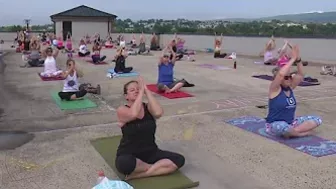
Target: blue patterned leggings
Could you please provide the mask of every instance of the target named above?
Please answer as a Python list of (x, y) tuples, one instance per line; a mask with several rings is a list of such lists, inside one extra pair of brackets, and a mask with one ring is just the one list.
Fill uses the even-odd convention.
[(284, 121), (277, 121), (270, 123), (266, 123), (266, 132), (270, 134), (278, 136), (282, 136), (288, 133), (291, 128), (294, 128), (300, 125), (304, 122), (313, 120), (314, 121), (316, 122), (317, 126), (321, 125), (322, 123), (322, 121), (320, 117), (318, 116), (301, 116), (299, 117), (298, 117), (290, 124)]

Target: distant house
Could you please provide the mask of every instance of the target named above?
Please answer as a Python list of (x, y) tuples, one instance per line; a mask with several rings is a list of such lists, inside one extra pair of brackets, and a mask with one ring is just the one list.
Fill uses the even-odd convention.
[(113, 31), (115, 20), (118, 16), (108, 13), (83, 5), (80, 6), (60, 13), (58, 13), (50, 16), (51, 19), (55, 26), (55, 31), (56, 35), (64, 34), (63, 35), (64, 40), (68, 32), (70, 32), (75, 40), (78, 40), (87, 34), (91, 36), (98, 32), (104, 38), (107, 34)]

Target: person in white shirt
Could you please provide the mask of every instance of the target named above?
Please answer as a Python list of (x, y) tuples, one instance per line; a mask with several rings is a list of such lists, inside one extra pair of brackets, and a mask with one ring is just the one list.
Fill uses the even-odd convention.
[(79, 53), (78, 51), (78, 56), (83, 57), (88, 56), (90, 55), (90, 51), (88, 50), (87, 45), (86, 45), (84, 40), (82, 39), (80, 42)]
[(62, 76), (64, 79), (64, 83), (62, 91), (58, 93), (59, 97), (63, 100), (68, 100), (66, 101), (82, 99), (87, 93), (100, 94), (100, 84), (99, 86), (98, 84), (96, 88), (90, 86), (90, 84), (84, 84), (80, 85), (78, 79), (78, 78), (83, 77), (83, 73), (77, 69), (76, 70), (75, 61), (71, 59), (68, 59), (66, 63), (67, 65), (67, 71), (63, 72), (62, 71)]
[(275, 40), (273, 36), (271, 38), (266, 45), (264, 51), (264, 64), (267, 65), (275, 65), (278, 59), (278, 58), (273, 55), (273, 52), (276, 46)]
[(56, 61), (56, 57), (58, 56), (59, 52), (59, 50), (55, 48), (54, 52), (53, 49), (54, 48), (48, 47), (43, 53), (44, 58), (45, 56), (44, 65), (44, 71), (41, 73), (39, 74), (43, 77), (55, 77), (59, 76), (62, 72), (62, 70), (58, 70), (57, 68)]
[(126, 40), (125, 42), (124, 36), (122, 36), (120, 37), (119, 46), (124, 49), (125, 49), (126, 45)]

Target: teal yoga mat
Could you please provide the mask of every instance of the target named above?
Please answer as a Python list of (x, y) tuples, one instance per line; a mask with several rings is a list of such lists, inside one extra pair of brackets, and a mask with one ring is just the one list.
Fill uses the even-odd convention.
[[(128, 73), (120, 73), (122, 74), (116, 73), (117, 77), (130, 77), (139, 76), (139, 73), (135, 72), (132, 72)], [(108, 73), (114, 74), (115, 73), (113, 68), (109, 69), (108, 68)]]

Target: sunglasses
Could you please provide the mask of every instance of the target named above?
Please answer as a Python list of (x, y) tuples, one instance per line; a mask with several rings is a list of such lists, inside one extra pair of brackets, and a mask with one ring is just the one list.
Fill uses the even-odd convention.
[(284, 80), (287, 80), (292, 79), (292, 76), (284, 76)]
[(162, 56), (165, 58), (166, 58), (170, 57), (167, 55)]

